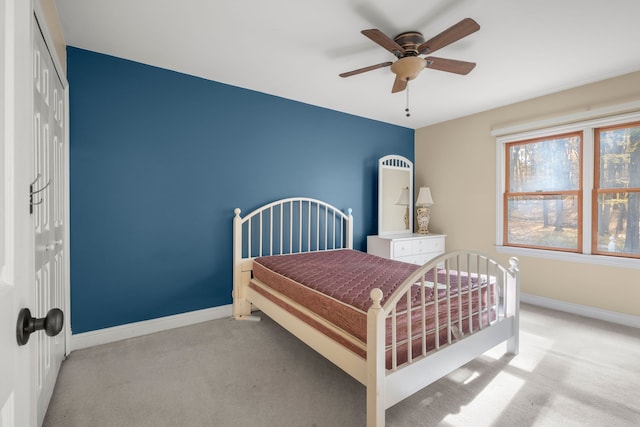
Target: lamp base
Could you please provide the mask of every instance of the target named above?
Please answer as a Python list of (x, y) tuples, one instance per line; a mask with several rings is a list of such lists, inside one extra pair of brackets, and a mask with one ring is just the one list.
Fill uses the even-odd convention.
[(430, 207), (417, 207), (417, 212), (418, 234), (430, 234), (428, 227), (430, 219)]
[(409, 207), (407, 206), (405, 210), (404, 222), (405, 226), (405, 230), (409, 230)]

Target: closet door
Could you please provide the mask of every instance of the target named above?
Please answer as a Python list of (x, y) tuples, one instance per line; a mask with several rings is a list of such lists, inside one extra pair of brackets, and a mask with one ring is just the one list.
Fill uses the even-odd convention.
[[(64, 161), (65, 125), (65, 96), (62, 83), (57, 73), (52, 59), (37, 22), (33, 26), (33, 34), (34, 46), (33, 50), (34, 118), (34, 177), (31, 185), (32, 195), (32, 212), (35, 235), (35, 298), (34, 317), (43, 319), (52, 308), (58, 308), (66, 313), (64, 288), (65, 260), (66, 254), (64, 213), (65, 187)], [(40, 333), (33, 337), (37, 342), (37, 364), (36, 383), (38, 406), (38, 425), (41, 425), (53, 391), (60, 366), (65, 354), (65, 333), (60, 333), (52, 337), (44, 333)]]
[[(29, 382), (23, 379), (29, 378), (31, 353), (30, 348), (18, 346), (16, 340), (16, 321), (20, 309), (28, 300), (28, 285), (21, 273), (19, 254), (32, 251), (23, 242), (27, 241), (30, 234), (28, 218), (25, 211), (26, 193), (21, 198), (15, 194), (20, 190), (20, 171), (16, 166), (16, 159), (23, 159), (18, 152), (18, 141), (25, 139), (25, 130), (19, 127), (19, 119), (10, 113), (16, 110), (17, 96), (21, 94), (20, 87), (14, 83), (20, 69), (15, 60), (15, 53), (11, 51), (10, 42), (19, 30), (9, 30), (7, 23), (15, 20), (8, 7), (14, 5), (4, 0), (0, 0), (0, 426), (28, 426), (32, 424), (29, 416), (32, 403)], [(16, 206), (20, 201), (23, 214), (19, 215)]]
[(21, 335), (30, 329), (31, 324), (21, 328), (21, 319), (30, 319), (22, 314), (35, 307), (34, 270), (34, 217), (30, 212), (30, 195), (28, 191), (33, 178), (33, 142), (34, 122), (32, 117), (33, 81), (32, 71), (33, 33), (34, 17), (33, 2), (21, 0), (0, 0), (0, 426), (38, 427), (44, 413), (38, 410), (36, 387), (37, 365), (36, 361), (38, 340), (35, 335), (22, 344)]

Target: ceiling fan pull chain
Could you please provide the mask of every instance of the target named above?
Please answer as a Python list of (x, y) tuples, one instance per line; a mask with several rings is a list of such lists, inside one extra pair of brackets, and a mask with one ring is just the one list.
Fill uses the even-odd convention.
[(409, 104), (409, 81), (407, 81), (406, 94), (406, 106), (405, 110), (406, 114), (406, 117), (410, 117)]

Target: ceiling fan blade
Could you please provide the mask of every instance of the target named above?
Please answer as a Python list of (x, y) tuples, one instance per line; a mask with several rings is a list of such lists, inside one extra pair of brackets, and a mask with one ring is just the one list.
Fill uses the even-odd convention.
[(400, 79), (397, 75), (396, 77), (392, 88), (392, 93), (395, 93), (400, 92), (406, 89), (407, 85), (407, 80)]
[(340, 77), (347, 77), (362, 73), (373, 70), (389, 66), (393, 63), (391, 62), (386, 62), (370, 66), (339, 74)]
[(397, 43), (379, 30), (377, 29), (370, 29), (366, 30), (362, 30), (361, 33), (369, 38), (376, 43), (389, 51), (398, 57), (405, 53), (404, 48)]
[(465, 18), (434, 37), (418, 46), (418, 52), (421, 54), (427, 54), (432, 53), (473, 33), (479, 30), (480, 28), (479, 24), (471, 18)]
[(427, 64), (426, 68), (449, 72), (463, 75), (467, 74), (475, 68), (476, 63), (443, 58), (435, 57), (426, 57)]

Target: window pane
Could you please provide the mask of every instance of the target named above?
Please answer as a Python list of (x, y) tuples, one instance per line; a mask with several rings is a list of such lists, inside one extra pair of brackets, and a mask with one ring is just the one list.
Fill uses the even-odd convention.
[(598, 227), (597, 246), (593, 251), (600, 252), (604, 252), (640, 255), (640, 233), (639, 229), (640, 213), (640, 193), (636, 192), (632, 193), (624, 192), (626, 193), (609, 193), (599, 194), (597, 198), (598, 219)]
[(600, 153), (599, 161), (600, 174), (599, 183), (599, 188), (640, 188), (640, 126), (630, 127), (599, 131), (599, 138)]
[(544, 196), (509, 197), (507, 203), (507, 244), (521, 245), (574, 250), (578, 250), (578, 223), (579, 201), (577, 195), (562, 196), (554, 195)]
[(580, 188), (580, 159), (581, 139), (579, 134), (525, 143), (510, 144), (508, 151), (509, 159), (509, 193), (522, 192), (576, 190)]

